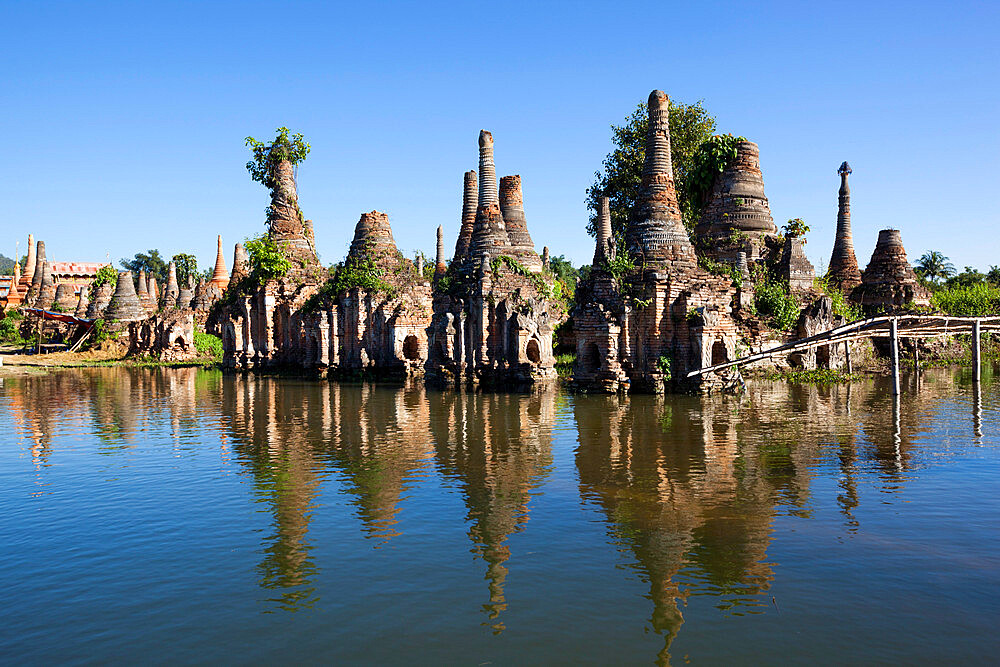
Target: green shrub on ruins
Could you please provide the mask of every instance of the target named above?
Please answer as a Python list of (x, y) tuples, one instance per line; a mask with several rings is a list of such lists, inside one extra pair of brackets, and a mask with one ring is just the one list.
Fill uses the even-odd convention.
[(836, 316), (843, 317), (846, 321), (850, 322), (863, 319), (864, 315), (860, 307), (848, 301), (843, 292), (835, 286), (830, 284), (827, 276), (814, 278), (814, 286), (831, 299), (833, 306), (833, 311)]
[(199, 332), (195, 332), (194, 337), (194, 344), (199, 356), (217, 360), (221, 360), (223, 355), (223, 347), (222, 340), (218, 337), (210, 334)]
[(248, 238), (244, 243), (244, 247), (249, 257), (252, 269), (251, 274), (259, 282), (280, 278), (291, 268), (291, 264), (275, 241), (266, 234), (262, 234), (256, 237)]
[(716, 177), (737, 157), (737, 144), (741, 141), (746, 141), (745, 137), (727, 134), (712, 136), (700, 144), (693, 156), (684, 183), (688, 198), (693, 211), (699, 213), (707, 201)]
[(112, 265), (106, 265), (99, 268), (94, 279), (90, 285), (89, 290), (92, 298), (98, 287), (108, 283), (115, 287), (117, 283), (118, 274)]
[(246, 137), (245, 144), (250, 148), (252, 159), (245, 165), (253, 180), (262, 184), (269, 189), (276, 189), (279, 185), (274, 177), (276, 165), (286, 159), (293, 165), (302, 163), (312, 148), (304, 140), (303, 134), (299, 133), (289, 136), (290, 130), (286, 127), (279, 127), (276, 132), (276, 138), (269, 144), (251, 137)]
[(932, 304), (934, 308), (946, 314), (956, 316), (981, 317), (1000, 314), (1000, 287), (993, 286), (986, 283), (981, 283), (969, 286), (962, 286), (946, 287), (935, 291), (932, 295)]
[(763, 276), (757, 283), (755, 287), (755, 305), (757, 312), (760, 316), (768, 318), (769, 325), (776, 329), (783, 330), (791, 330), (798, 321), (799, 313), (798, 303), (791, 294), (788, 285), (782, 280), (769, 273)]

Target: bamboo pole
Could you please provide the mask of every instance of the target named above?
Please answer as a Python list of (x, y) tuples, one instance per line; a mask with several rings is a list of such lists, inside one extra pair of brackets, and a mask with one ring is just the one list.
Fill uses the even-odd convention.
[(846, 362), (846, 367), (848, 375), (853, 373), (852, 359), (851, 354), (850, 343), (846, 341), (844, 343)]
[(978, 384), (981, 380), (981, 324), (979, 320), (976, 320), (973, 324), (973, 354), (974, 376), (974, 382)]
[(892, 391), (894, 397), (900, 395), (900, 385), (899, 352), (898, 329), (898, 324), (896, 319), (892, 319), (890, 325), (890, 350), (892, 369)]

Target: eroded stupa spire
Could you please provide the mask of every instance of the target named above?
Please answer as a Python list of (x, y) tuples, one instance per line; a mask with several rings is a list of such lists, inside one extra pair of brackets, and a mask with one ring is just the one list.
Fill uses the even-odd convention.
[(243, 278), (249, 276), (249, 258), (247, 253), (242, 244), (236, 243), (234, 249), (233, 271), (229, 282), (234, 283)]
[(35, 262), (31, 283), (27, 297), (28, 305), (33, 305), (38, 298), (44, 273), (45, 253), (45, 241), (38, 241), (36, 245)]
[(599, 203), (598, 218), (596, 230), (597, 234), (593, 264), (595, 267), (604, 265), (614, 257), (615, 248), (612, 233), (610, 210), (610, 201), (608, 196), (602, 196)]
[(670, 268), (691, 269), (697, 264), (694, 248), (683, 225), (672, 173), (669, 124), (669, 98), (663, 91), (653, 90), (648, 99), (648, 109), (649, 117), (643, 170), (638, 204), (627, 228), (626, 239), (629, 250), (639, 260), (638, 264), (666, 265)]
[(741, 140), (736, 145), (736, 156), (714, 180), (709, 198), (695, 231), (698, 236), (729, 237), (735, 229), (751, 236), (777, 235), (778, 230), (774, 222), (765, 193), (758, 145), (748, 140)]
[(465, 171), (464, 178), (463, 204), (461, 224), (453, 261), (462, 262), (468, 255), (470, 246), (475, 227), (475, 223), (478, 206), (478, 190), (477, 171)]
[(828, 272), (829, 281), (847, 294), (863, 281), (854, 250), (851, 226), (850, 207), (850, 190), (848, 182), (848, 177), (853, 171), (845, 160), (838, 170), (841, 180), (838, 198), (838, 211), (836, 235)]
[(436, 280), (443, 276), (447, 272), (447, 267), (445, 263), (444, 249), (443, 226), (439, 225), (437, 229), (436, 238), (436, 252), (434, 278)]
[(56, 299), (57, 285), (54, 279), (50, 262), (46, 259), (42, 264), (42, 277), (38, 296), (35, 305), (40, 308), (47, 309), (52, 307)]
[(286, 255), (308, 262), (317, 261), (311, 231), (307, 226), (298, 206), (297, 191), (294, 168), (290, 160), (280, 160), (274, 165), (272, 174), (275, 185), (271, 193), (272, 198), (268, 222), (269, 228), (269, 236), (283, 248)]
[(510, 253), (510, 242), (507, 235), (500, 207), (493, 158), (493, 137), (487, 130), (481, 130), (479, 138), (480, 162), (478, 204), (472, 239), (470, 245), (470, 254), (476, 262), (488, 262), (497, 256)]
[(169, 308), (177, 305), (177, 301), (179, 294), (179, 287), (177, 279), (176, 264), (173, 260), (168, 264), (168, 278), (167, 285), (164, 291), (164, 306)]
[(482, 129), (479, 136), (479, 181), (478, 204), (477, 208), (498, 202), (498, 191), (494, 157), (494, 142), (491, 132)]
[(541, 261), (534, 249), (534, 245), (527, 227), (523, 206), (523, 198), (521, 186), (521, 179), (519, 175), (513, 175), (500, 178), (499, 195), (499, 201), (505, 229), (507, 234), (513, 255), (528, 269), (536, 272), (541, 270)]
[(74, 316), (82, 319), (87, 318), (89, 303), (88, 294), (89, 290), (89, 286), (82, 286), (80, 290), (76, 307), (74, 312)]

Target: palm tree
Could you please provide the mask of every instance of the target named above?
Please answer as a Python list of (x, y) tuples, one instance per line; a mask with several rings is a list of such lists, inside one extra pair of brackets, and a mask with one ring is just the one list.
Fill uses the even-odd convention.
[(955, 266), (949, 262), (949, 258), (937, 251), (928, 251), (919, 259), (915, 266), (915, 271), (919, 276), (936, 284), (942, 279), (946, 279), (956, 274)]

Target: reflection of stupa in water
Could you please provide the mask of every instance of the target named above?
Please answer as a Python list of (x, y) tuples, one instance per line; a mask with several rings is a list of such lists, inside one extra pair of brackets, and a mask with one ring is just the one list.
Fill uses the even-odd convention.
[(510, 548), (506, 543), (511, 535), (521, 531), (528, 520), (528, 506), (533, 490), (542, 483), (551, 465), (551, 427), (553, 423), (556, 391), (548, 390), (529, 395), (458, 393), (434, 395), (432, 428), (438, 466), (444, 477), (459, 481), (468, 509), (469, 535), (475, 545), (475, 552), (486, 562), (489, 598), (483, 608), (494, 633), (501, 633), (505, 627), (500, 617), (507, 606), (504, 592)]
[(302, 383), (238, 378), (224, 386), (223, 414), (230, 419), (234, 451), (251, 466), (258, 493), (273, 507), (274, 533), (268, 537), (260, 567), (262, 587), (282, 591), (279, 601), (287, 609), (301, 608), (315, 603), (313, 580), (318, 570), (310, 554), (312, 547), (307, 538), (312, 510), (323, 472), (331, 466), (345, 476), (366, 535), (385, 541), (396, 535), (396, 515), (406, 490), (406, 479), (427, 464), (432, 454), (428, 426), (427, 405), (422, 388), (410, 391), (364, 387), (343, 387), (334, 383)]

